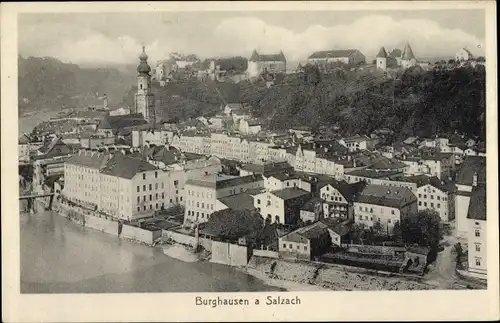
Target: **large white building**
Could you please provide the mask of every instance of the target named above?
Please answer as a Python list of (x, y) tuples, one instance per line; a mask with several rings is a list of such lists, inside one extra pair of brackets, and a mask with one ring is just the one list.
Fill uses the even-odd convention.
[(195, 178), (188, 179), (185, 186), (186, 196), (184, 223), (187, 224), (207, 222), (212, 213), (219, 210), (226, 209), (226, 205), (218, 201), (218, 199), (229, 196), (240, 194), (252, 189), (263, 188), (263, 178), (259, 175), (251, 175), (239, 177), (223, 175), (218, 174), (210, 174)]
[(420, 175), (421, 176), (407, 177), (408, 180), (417, 184), (418, 188), (416, 194), (418, 198), (418, 211), (429, 210), (436, 211), (444, 223), (448, 223), (450, 221), (455, 219), (455, 197), (456, 187), (454, 183), (448, 180), (440, 180), (439, 178)]
[(335, 63), (340, 63), (348, 65), (357, 65), (362, 64), (366, 62), (366, 58), (359, 50), (355, 49), (348, 49), (344, 50), (340, 50), (320, 51), (316, 52), (309, 56), (308, 61), (310, 64), (317, 65), (322, 69), (327, 69), (328, 64)]
[(162, 146), (168, 143), (172, 143), (174, 135), (172, 131), (153, 129), (146, 130), (132, 130), (132, 147), (139, 147), (147, 145), (153, 145)]
[(402, 218), (409, 215), (418, 213), (417, 197), (408, 188), (402, 187), (397, 188), (371, 184), (365, 187), (360, 195), (356, 199), (354, 203), (354, 219), (355, 223), (360, 223), (364, 224), (368, 227), (373, 227), (376, 222), (379, 221), (384, 232), (391, 234), (396, 222), (401, 222)]
[(479, 184), (474, 187), (471, 193), (470, 203), (467, 214), (467, 234), (468, 256), (468, 270), (472, 275), (486, 280), (487, 274), (487, 238), (486, 205), (486, 184)]
[(259, 54), (255, 49), (248, 61), (247, 73), (249, 77), (257, 77), (266, 72), (273, 73), (286, 73), (286, 65), (287, 61), (282, 51), (277, 54)]

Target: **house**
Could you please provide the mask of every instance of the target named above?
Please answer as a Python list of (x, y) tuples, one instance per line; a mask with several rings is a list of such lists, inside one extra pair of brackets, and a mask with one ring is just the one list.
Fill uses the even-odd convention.
[(163, 130), (155, 129), (148, 129), (144, 130), (132, 130), (132, 147), (140, 147), (146, 145), (155, 145), (160, 146), (165, 145), (168, 143), (172, 143), (172, 141), (174, 134), (172, 131)]
[(382, 231), (391, 234), (395, 223), (399, 221), (401, 223), (402, 218), (418, 212), (417, 197), (407, 187), (399, 187), (397, 188), (371, 184), (365, 187), (361, 194), (358, 195), (354, 203), (354, 217), (355, 223), (360, 223), (364, 224), (368, 227), (372, 227), (378, 221), (381, 225)]
[(464, 161), (457, 176), (456, 183), (457, 187), (455, 208), (456, 214), (456, 225), (457, 235), (460, 237), (465, 237), (468, 229), (467, 220), (467, 211), (469, 207), (471, 197), (471, 193), (476, 186), (486, 183), (486, 158), (479, 156), (467, 156)]
[(263, 175), (264, 179), (264, 188), (271, 191), (275, 190), (279, 190), (287, 188), (299, 188), (306, 191), (311, 192), (311, 183), (303, 178), (298, 174), (294, 172), (283, 171), (281, 172), (274, 172), (271, 174)]
[(356, 197), (363, 189), (367, 184), (364, 182), (360, 182), (349, 184), (343, 181), (331, 180), (330, 182), (325, 184), (320, 187), (320, 196), (323, 203), (323, 218), (337, 218), (353, 220), (353, 204)]
[(342, 222), (337, 219), (333, 219), (329, 218), (330, 219), (321, 219), (320, 222), (328, 226), (327, 230), (328, 230), (331, 240), (332, 246), (342, 246), (343, 243), (348, 242), (348, 240), (350, 229), (347, 221)]
[(228, 116), (221, 116), (217, 115), (208, 119), (208, 126), (210, 129), (219, 130), (223, 129), (228, 121), (232, 120), (232, 117)]
[(376, 147), (375, 146), (378, 141), (377, 139), (369, 138), (368, 136), (362, 135), (364, 136), (356, 135), (355, 136), (349, 137), (343, 139), (343, 143), (345, 143), (345, 146), (350, 150), (348, 151), (354, 152), (360, 150), (372, 150)]
[(30, 138), (26, 135), (24, 134), (18, 138), (18, 162), (21, 163), (29, 163), (30, 161)]
[(486, 184), (479, 184), (473, 188), (471, 194), (469, 207), (467, 211), (467, 234), (468, 256), (468, 269), (469, 273), (478, 278), (487, 279), (487, 248), (486, 244), (487, 240), (486, 204)]
[(458, 61), (468, 61), (474, 59), (474, 57), (473, 56), (469, 50), (465, 48), (461, 48), (456, 54), (455, 56), (455, 60)]
[(329, 234), (327, 225), (318, 221), (308, 226), (300, 228), (285, 235), (279, 238), (279, 252), (280, 258), (294, 260), (312, 260), (324, 253), (331, 244), (331, 239)]
[(300, 218), (302, 222), (307, 223), (311, 223), (315, 222), (320, 219), (322, 212), (322, 200), (316, 197), (314, 197), (306, 201), (306, 202), (300, 209)]
[(242, 119), (240, 122), (239, 129), (241, 133), (246, 134), (256, 134), (260, 132), (262, 128), (261, 122), (258, 120), (248, 120)]
[(247, 74), (251, 77), (256, 77), (262, 74), (267, 73), (273, 73), (286, 74), (286, 65), (287, 61), (282, 51), (277, 54), (260, 54), (255, 50), (254, 50), (248, 62)]
[(288, 225), (296, 224), (300, 216), (300, 208), (305, 202), (309, 200), (311, 196), (311, 192), (295, 187), (290, 187), (288, 188), (278, 189), (273, 191), (265, 190), (254, 195), (254, 205), (257, 210), (267, 222), (274, 223), (278, 223)]
[(447, 179), (441, 180), (435, 176), (432, 177), (424, 175), (418, 175), (420, 176), (407, 177), (408, 180), (417, 184), (418, 208), (419, 211), (428, 210), (436, 211), (444, 223), (447, 223), (455, 218), (455, 198), (456, 188), (454, 183)]
[(345, 50), (340, 50), (320, 51), (316, 52), (309, 56), (308, 61), (309, 63), (317, 65), (322, 69), (326, 69), (329, 64), (334, 63), (339, 63), (349, 65), (358, 65), (363, 64), (367, 61), (365, 57), (358, 49), (347, 49)]
[(229, 207), (218, 199), (230, 196), (243, 193), (249, 189), (263, 188), (263, 181), (262, 176), (255, 175), (243, 176), (239, 177), (235, 176), (222, 175), (223, 174), (209, 174), (195, 178), (187, 179), (185, 187), (186, 193), (186, 198), (184, 224), (206, 222), (212, 213), (216, 211), (228, 208)]

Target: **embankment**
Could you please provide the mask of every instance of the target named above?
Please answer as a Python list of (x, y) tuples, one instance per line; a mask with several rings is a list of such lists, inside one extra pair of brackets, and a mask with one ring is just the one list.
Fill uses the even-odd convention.
[(269, 283), (276, 279), (279, 280), (292, 282), (304, 285), (312, 285), (331, 290), (347, 291), (385, 290), (425, 290), (434, 289), (434, 287), (420, 282), (416, 279), (412, 280), (406, 277), (384, 273), (369, 271), (364, 269), (351, 267), (319, 263), (291, 262), (280, 259), (273, 259), (253, 256), (250, 261), (247, 267), (247, 272)]

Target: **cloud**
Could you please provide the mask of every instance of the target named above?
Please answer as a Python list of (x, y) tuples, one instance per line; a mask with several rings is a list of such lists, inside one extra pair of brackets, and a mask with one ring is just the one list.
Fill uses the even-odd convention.
[(140, 20), (131, 25), (117, 17), (91, 23), (68, 19), (26, 25), (20, 28), (19, 48), (21, 55), (32, 56), (52, 56), (67, 62), (80, 63), (116, 63), (133, 64), (136, 60), (144, 41), (152, 63), (165, 57), (171, 52), (193, 53), (203, 57), (238, 55), (249, 57), (254, 48), (264, 53), (282, 50), (289, 61), (303, 61), (313, 52), (319, 50), (356, 48), (365, 54), (368, 60), (374, 57), (382, 45), (389, 49), (397, 47), (401, 48), (406, 41), (410, 42), (417, 58), (450, 57), (461, 47), (468, 47), (475, 55), (484, 55), (484, 41), (462, 30), (446, 28), (431, 20), (417, 19), (396, 20), (388, 16), (380, 15), (371, 15), (356, 20), (349, 24), (335, 24), (331, 26), (311, 25), (304, 30), (296, 31), (252, 17), (234, 17), (223, 19), (216, 23), (204, 25), (202, 21), (187, 20), (183, 25), (170, 26), (157, 21), (146, 22), (139, 26)]

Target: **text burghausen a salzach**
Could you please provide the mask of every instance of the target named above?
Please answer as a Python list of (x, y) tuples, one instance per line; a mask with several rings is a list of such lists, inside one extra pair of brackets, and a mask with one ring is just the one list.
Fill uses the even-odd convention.
[(284, 305), (300, 305), (302, 300), (297, 296), (292, 297), (274, 296), (268, 296), (263, 299), (261, 298), (256, 298), (252, 300), (244, 298), (232, 297), (227, 297), (205, 298), (198, 296), (195, 299), (195, 305), (204, 306), (208, 306), (214, 308), (221, 306), (247, 306), (251, 304), (256, 305), (277, 305), (275, 306)]

